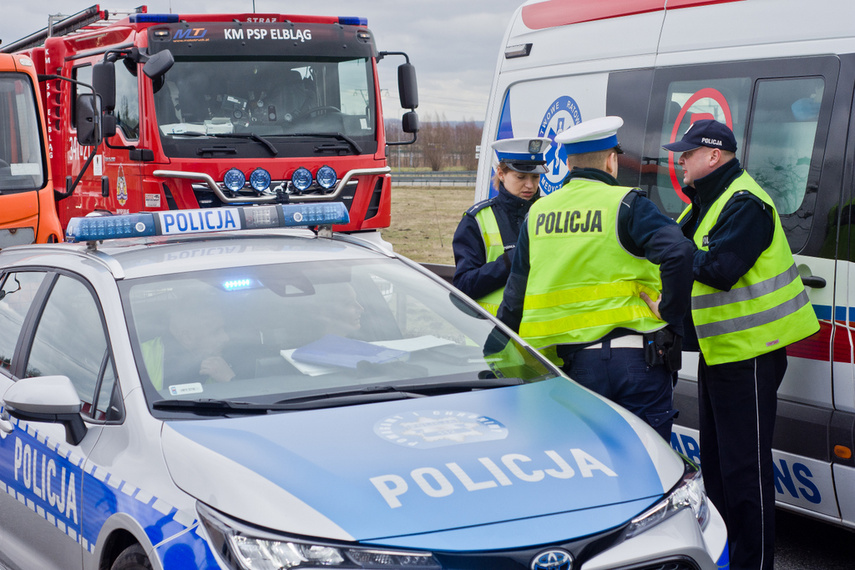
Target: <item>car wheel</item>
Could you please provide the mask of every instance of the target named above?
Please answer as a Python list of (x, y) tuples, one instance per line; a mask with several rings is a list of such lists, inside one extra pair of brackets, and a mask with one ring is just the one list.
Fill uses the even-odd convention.
[(143, 549), (139, 544), (133, 544), (122, 551), (112, 565), (110, 570), (152, 570), (152, 566)]

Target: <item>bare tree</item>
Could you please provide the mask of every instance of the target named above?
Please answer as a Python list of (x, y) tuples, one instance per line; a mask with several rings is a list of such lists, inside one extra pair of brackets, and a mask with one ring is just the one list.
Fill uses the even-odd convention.
[[(390, 165), (394, 168), (412, 167), (429, 168), (435, 172), (450, 167), (461, 167), (467, 170), (477, 169), (476, 147), (480, 142), (482, 127), (471, 120), (455, 123), (448, 122), (445, 117), (434, 114), (421, 122), (417, 141), (413, 146), (397, 147), (389, 147), (397, 150), (388, 150)], [(409, 136), (402, 133), (400, 122), (392, 119), (386, 121), (386, 140), (403, 140)]]

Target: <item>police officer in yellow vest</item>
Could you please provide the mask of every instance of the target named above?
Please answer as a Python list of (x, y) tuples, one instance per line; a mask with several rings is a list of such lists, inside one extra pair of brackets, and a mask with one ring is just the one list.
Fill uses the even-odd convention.
[(574, 380), (630, 410), (653, 427), (668, 442), (675, 413), (672, 403), (673, 380), (679, 367), (679, 340), (690, 296), (692, 247), (690, 241), (683, 237), (675, 222), (662, 214), (640, 189), (617, 185), (619, 144), (616, 131), (624, 123), (620, 117), (604, 117), (577, 124), (556, 136), (555, 141), (564, 144), (570, 174), (563, 188), (539, 200), (529, 211), (527, 223), (521, 231), (511, 271), (498, 317), (539, 350), (554, 348), (565, 372)]
[(498, 161), (492, 183), (498, 194), (489, 199), (478, 203), (465, 212), (454, 235), (452, 244), (456, 267), (452, 282), (457, 288), (477, 301), (492, 314), (496, 314), (509, 272), (520, 228), (531, 205), (538, 197), (540, 176), (547, 171), (545, 153), (552, 144), (549, 138), (512, 138), (495, 141), (491, 147)]
[(818, 323), (801, 281), (772, 199), (741, 167), (736, 155), (737, 145), (732, 129), (712, 119), (693, 122), (680, 141), (663, 146), (667, 150), (680, 153), (679, 163), (683, 171), (684, 192), (692, 201), (678, 220), (685, 235), (694, 241), (692, 306), (687, 325), (686, 349), (700, 350), (698, 377), (701, 461), (707, 493), (726, 521), (729, 537), (731, 569), (773, 570), (775, 492), (771, 451), (776, 411), (776, 394), (787, 366), (786, 346), (819, 331)]

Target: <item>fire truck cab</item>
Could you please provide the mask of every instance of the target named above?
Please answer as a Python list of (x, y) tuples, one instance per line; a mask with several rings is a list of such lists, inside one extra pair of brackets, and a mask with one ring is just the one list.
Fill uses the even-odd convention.
[[(64, 75), (80, 83), (46, 82), (41, 92), (48, 112), (52, 167), (58, 179), (77, 177), (83, 172), (79, 186), (57, 203), (62, 226), (72, 217), (99, 210), (115, 213), (257, 204), (339, 201), (348, 207), (351, 222), (335, 229), (346, 231), (381, 228), (389, 226), (391, 182), (386, 157), (386, 142), (376, 62), (389, 55), (406, 57), (398, 72), (402, 108), (412, 109), (404, 115), (404, 131), (413, 134), (413, 143), (418, 129), (415, 71), (405, 53), (377, 52), (373, 36), (363, 18), (269, 14), (148, 14), (144, 5), (131, 13), (108, 13), (96, 5), (54, 25), (50, 33), (37, 33), (5, 47), (5, 51), (22, 51), (32, 57), (40, 73)], [(77, 109), (70, 103), (87, 90), (79, 85), (93, 83), (102, 99), (104, 144), (95, 151), (78, 144), (74, 127)]]

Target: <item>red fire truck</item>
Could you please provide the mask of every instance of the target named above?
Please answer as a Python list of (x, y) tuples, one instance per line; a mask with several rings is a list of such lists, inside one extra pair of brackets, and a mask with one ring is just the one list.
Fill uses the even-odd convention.
[[(96, 5), (0, 49), (29, 55), (40, 74), (64, 76), (75, 82), (46, 80), (40, 90), (47, 111), (50, 161), (56, 180), (66, 179), (66, 192), (59, 192), (57, 206), (63, 228), (71, 217), (95, 211), (122, 212), (296, 202), (341, 201), (348, 207), (351, 222), (335, 229), (349, 231), (388, 227), (390, 220), (390, 171), (386, 158), (386, 145), (415, 143), (418, 126), (415, 70), (403, 52), (378, 52), (365, 18), (266, 14), (149, 14), (144, 6), (129, 13), (110, 13)], [(389, 54), (406, 58), (397, 69), (401, 107), (411, 110), (403, 115), (403, 131), (412, 135), (412, 140), (388, 142), (385, 137), (377, 63)], [(93, 84), (101, 100), (103, 144), (95, 148), (80, 145), (76, 131), (78, 94), (88, 93), (87, 84)]]

